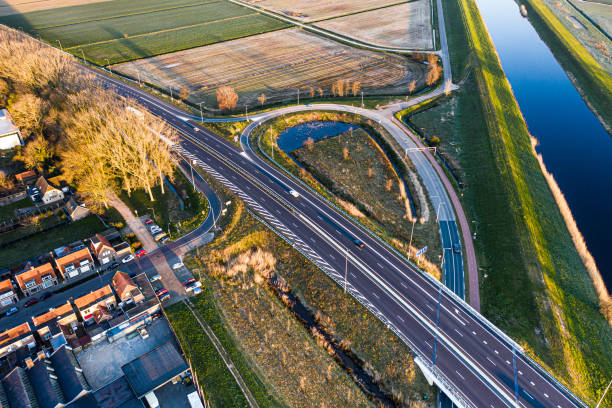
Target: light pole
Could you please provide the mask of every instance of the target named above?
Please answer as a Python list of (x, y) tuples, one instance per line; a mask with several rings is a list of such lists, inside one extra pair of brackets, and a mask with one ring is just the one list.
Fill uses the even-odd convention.
[(63, 51), (63, 48), (61, 44), (61, 41), (58, 39), (57, 41), (59, 45), (61, 50)]
[(300, 95), (300, 91), (298, 88), (297, 93), (297, 105), (301, 104), (300, 103), (299, 101)]
[(608, 385), (602, 396), (595, 407), (596, 408), (598, 408), (603, 400), (607, 392), (612, 384), (612, 380), (611, 380)]
[(346, 294), (347, 290), (347, 284), (348, 266), (348, 248), (345, 247), (345, 268), (344, 291)]
[(81, 48), (83, 60), (85, 63), (85, 57), (83, 48), (82, 50)]
[(143, 86), (141, 84), (140, 71), (141, 70), (137, 69), (137, 73), (139, 86)]
[(202, 105), (203, 101), (199, 102), (198, 104), (200, 108), (201, 120), (202, 123), (203, 121), (203, 116)]
[(169, 87), (170, 91), (171, 100), (174, 101), (173, 96), (173, 94), (172, 87)]
[(364, 98), (363, 91), (361, 91), (361, 107), (364, 108)]
[(112, 69), (111, 69), (109, 60), (110, 59), (106, 58), (105, 59), (107, 63), (107, 67), (112, 74)]
[(192, 184), (195, 191), (195, 186), (193, 170), (193, 165), (197, 163), (196, 162), (195, 160), (190, 160), (190, 166), (191, 172)]
[(272, 127), (270, 127), (270, 141), (272, 153), (272, 159), (274, 162), (274, 147), (272, 131)]
[(153, 212), (153, 217), (155, 220), (156, 216), (155, 213), (154, 208), (148, 207), (146, 208), (150, 210)]
[(413, 217), (413, 221), (412, 225), (410, 238), (409, 245), (408, 258), (410, 258), (410, 256), (412, 245), (413, 234), (416, 221), (416, 217)]

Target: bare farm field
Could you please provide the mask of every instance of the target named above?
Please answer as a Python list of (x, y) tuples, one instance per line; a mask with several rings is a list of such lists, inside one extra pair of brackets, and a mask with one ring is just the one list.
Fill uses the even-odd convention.
[(24, 0), (0, 0), (0, 16), (18, 14), (36, 11), (52, 9), (60, 7), (66, 7), (92, 3), (104, 2), (109, 0), (42, 0), (38, 1)]
[(295, 29), (288, 29), (246, 38), (144, 59), (114, 66), (114, 70), (167, 90), (172, 87), (176, 94), (188, 95), (188, 100), (194, 103), (203, 102), (206, 109), (214, 111), (217, 107), (216, 92), (220, 87), (231, 86), (239, 96), (237, 108), (253, 107), (295, 99), (299, 89), (302, 98), (359, 95), (362, 91), (367, 95), (405, 94), (413, 80), (417, 90), (424, 86), (427, 66), (403, 57), (356, 49)]
[(391, 5), (396, 4), (401, 2), (401, 0), (336, 0), (332, 1), (328, 0), (244, 0), (248, 3), (307, 22), (330, 18)]
[(419, 0), (411, 2), (350, 15), (320, 22), (315, 26), (352, 38), (373, 44), (385, 47), (424, 49), (433, 49), (430, 0)]

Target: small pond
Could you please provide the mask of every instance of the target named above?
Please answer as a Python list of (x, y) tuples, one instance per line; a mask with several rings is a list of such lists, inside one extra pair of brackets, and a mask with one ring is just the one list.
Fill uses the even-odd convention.
[(337, 136), (353, 129), (360, 129), (357, 125), (342, 122), (332, 121), (315, 121), (297, 125), (287, 129), (281, 133), (277, 141), (279, 148), (287, 153), (302, 147), (307, 139), (311, 138), (316, 142), (331, 137)]

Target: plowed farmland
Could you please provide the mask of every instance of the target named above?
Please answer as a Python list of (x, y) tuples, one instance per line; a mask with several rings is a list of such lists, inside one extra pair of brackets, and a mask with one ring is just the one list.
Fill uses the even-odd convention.
[(400, 3), (402, 0), (246, 0), (246, 2), (263, 8), (308, 22), (329, 18), (390, 5)]
[[(203, 102), (205, 107), (211, 110), (216, 109), (216, 90), (223, 86), (231, 86), (239, 95), (238, 107), (260, 106), (259, 96), (265, 93), (265, 103), (278, 102), (295, 99), (299, 88), (302, 99), (312, 96), (348, 96), (363, 91), (365, 95), (382, 94), (406, 94), (411, 81), (415, 81), (418, 89), (423, 86), (426, 66), (400, 56), (383, 54), (351, 48), (299, 30), (289, 29), (238, 40), (226, 42), (118, 65), (113, 69), (134, 78), (140, 76), (142, 80), (167, 90), (172, 87), (175, 94), (188, 92), (190, 101), (196, 103)], [(343, 83), (341, 93), (338, 87), (339, 82)]]
[(411, 48), (418, 49), (429, 49), (433, 48), (432, 36), (430, 0), (420, 0), (383, 8), (324, 21), (316, 24), (317, 26), (343, 35), (370, 43), (385, 47)]
[(219, 42), (288, 27), (289, 24), (225, 0), (178, 0), (171, 2), (160, 0), (114, 0), (101, 3), (95, 3), (0, 17), (0, 22), (16, 28), (20, 28), (54, 45), (59, 46), (76, 55), (85, 57), (98, 64), (117, 63)]

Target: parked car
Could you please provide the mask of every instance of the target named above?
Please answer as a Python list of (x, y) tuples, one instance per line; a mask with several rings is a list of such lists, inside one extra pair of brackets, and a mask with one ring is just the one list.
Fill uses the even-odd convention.
[(156, 294), (158, 297), (168, 293), (167, 289), (163, 288), (162, 289), (158, 289), (156, 292)]
[(170, 237), (167, 236), (163, 238), (160, 242), (163, 244), (164, 244), (169, 241), (170, 241)]
[(154, 282), (162, 279), (161, 275), (157, 274), (159, 275), (156, 275), (150, 278), (150, 282)]
[(174, 270), (179, 269), (185, 265), (181, 262), (176, 262), (178, 263), (175, 263), (172, 267)]
[(131, 255), (129, 255), (125, 257), (120, 261), (123, 263), (127, 263), (133, 260), (134, 258), (134, 256), (130, 254)]
[(196, 295), (201, 293), (202, 291), (203, 290), (199, 287), (195, 287), (193, 290), (193, 294)]
[(154, 237), (155, 241), (159, 241), (163, 238), (167, 236), (167, 233), (162, 231), (161, 232), (154, 234)]
[(136, 251), (134, 255), (135, 255), (135, 257), (139, 258), (143, 256), (147, 253), (145, 249), (141, 249), (137, 251)]
[(54, 294), (51, 292), (45, 292), (47, 293), (43, 293), (38, 300), (43, 301), (51, 297)]
[(195, 278), (190, 278), (186, 280), (183, 283), (184, 286), (187, 286), (195, 282), (196, 282)]
[(110, 264), (109, 268), (114, 269), (114, 268), (118, 268), (119, 267), (119, 263), (118, 262), (114, 262)]
[(14, 314), (18, 312), (19, 308), (15, 306), (13, 307), (6, 312), (6, 316), (9, 316)]
[(40, 301), (36, 298), (30, 298), (24, 303), (24, 307), (26, 307), (26, 308), (35, 304), (39, 302)]
[(162, 231), (162, 230), (159, 226), (155, 225), (151, 225), (149, 228), (151, 233), (154, 234), (155, 234)]
[(145, 220), (145, 224), (148, 225), (150, 225), (154, 223), (154, 221), (150, 219), (146, 219), (148, 220)]
[(159, 297), (159, 300), (162, 302), (166, 301), (170, 299), (170, 295), (167, 293)]
[(185, 289), (188, 292), (194, 291), (195, 294), (195, 289), (199, 289), (201, 286), (201, 282), (197, 281), (186, 286)]

